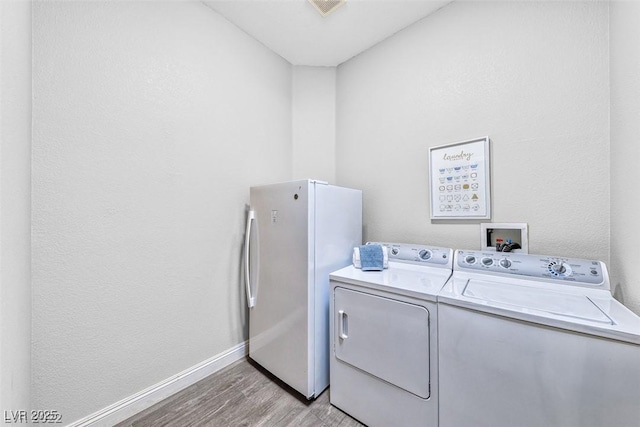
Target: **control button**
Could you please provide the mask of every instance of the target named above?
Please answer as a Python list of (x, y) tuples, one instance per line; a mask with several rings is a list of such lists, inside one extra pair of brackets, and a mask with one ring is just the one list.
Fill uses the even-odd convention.
[(598, 273), (597, 270), (591, 270), (591, 274), (595, 276), (599, 274)]
[(499, 265), (504, 268), (509, 268), (512, 264), (510, 260), (506, 258), (504, 258), (499, 261)]
[(484, 266), (489, 266), (493, 265), (493, 259), (491, 258), (483, 258), (482, 261), (481, 261)]
[(423, 249), (422, 248), (419, 252), (419, 255), (420, 259), (425, 260), (425, 261), (430, 259), (432, 255), (431, 251)]
[(398, 255), (399, 251), (399, 249), (395, 247), (391, 249), (391, 254), (394, 255)]
[(465, 262), (468, 264), (475, 264), (476, 260), (475, 256), (471, 255), (467, 255), (465, 258)]

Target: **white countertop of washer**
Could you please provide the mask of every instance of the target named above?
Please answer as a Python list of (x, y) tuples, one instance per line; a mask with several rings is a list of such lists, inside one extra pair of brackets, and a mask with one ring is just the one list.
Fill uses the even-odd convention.
[(612, 297), (608, 291), (587, 289), (583, 287), (555, 286), (536, 281), (510, 277), (479, 277), (456, 272), (439, 294), (438, 302), (506, 317), (626, 342), (640, 345), (640, 318)]
[(447, 268), (425, 266), (401, 262), (389, 261), (389, 268), (381, 271), (363, 271), (351, 265), (331, 273), (330, 280), (357, 285), (368, 288), (386, 291), (430, 301), (436, 302), (436, 297), (451, 275), (452, 271)]

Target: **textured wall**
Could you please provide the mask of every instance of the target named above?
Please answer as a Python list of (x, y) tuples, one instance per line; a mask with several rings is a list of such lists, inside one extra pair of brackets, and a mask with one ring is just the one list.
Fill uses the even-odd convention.
[(609, 260), (609, 136), (608, 5), (603, 2), (455, 2), (337, 68), (337, 177), (340, 184), (363, 189), (364, 200), (365, 239), (422, 242), (458, 248), (480, 248), (479, 224), (471, 222), (433, 222), (429, 220), (428, 147), (489, 135), (492, 140), (493, 222), (528, 222), (530, 252)]
[(60, 2), (34, 3), (33, 274), (33, 407), (61, 411), (65, 423), (81, 418), (213, 356), (246, 339), (246, 322), (240, 278), (241, 247), (250, 185), (291, 179), (291, 65), (198, 2)]
[(293, 150), (292, 154), (293, 168), (293, 179), (318, 179), (335, 184), (335, 113), (336, 91), (336, 67), (320, 67), (294, 66), (293, 70), (292, 93), (292, 106)]
[(640, 158), (640, 50), (637, 45), (640, 38), (640, 2), (614, 1), (610, 3), (611, 101), (611, 264), (612, 284), (619, 287), (615, 295), (640, 316), (640, 269), (638, 269), (638, 243), (640, 239), (640, 224), (638, 213), (640, 209), (640, 200), (637, 196), (638, 170), (638, 160)]
[(15, 411), (30, 409), (30, 399), (31, 307), (30, 264), (30, 210), (31, 104), (31, 3), (22, 1), (0, 1), (0, 8), (0, 411)]

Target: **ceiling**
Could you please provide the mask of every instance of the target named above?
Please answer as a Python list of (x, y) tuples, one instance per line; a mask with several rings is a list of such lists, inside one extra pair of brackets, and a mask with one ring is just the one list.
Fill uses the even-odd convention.
[(347, 0), (347, 2), (324, 18), (307, 0), (205, 0), (204, 3), (212, 9), (294, 65), (323, 66), (335, 66), (347, 60), (448, 4), (452, 0)]

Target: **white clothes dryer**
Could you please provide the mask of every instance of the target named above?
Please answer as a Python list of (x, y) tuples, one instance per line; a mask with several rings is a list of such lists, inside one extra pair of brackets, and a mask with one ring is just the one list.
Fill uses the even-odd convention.
[(389, 258), (388, 269), (381, 271), (365, 271), (349, 266), (330, 274), (331, 301), (330, 308), (331, 353), (330, 358), (330, 400), (332, 404), (369, 426), (436, 426), (438, 422), (438, 332), (437, 295), (452, 273), (452, 249), (419, 245), (382, 243), (388, 248)]
[(477, 426), (498, 427), (637, 426), (640, 422), (640, 318), (612, 297), (606, 265), (600, 261), (535, 255), (456, 250), (454, 258), (453, 275), (438, 296), (440, 427)]

